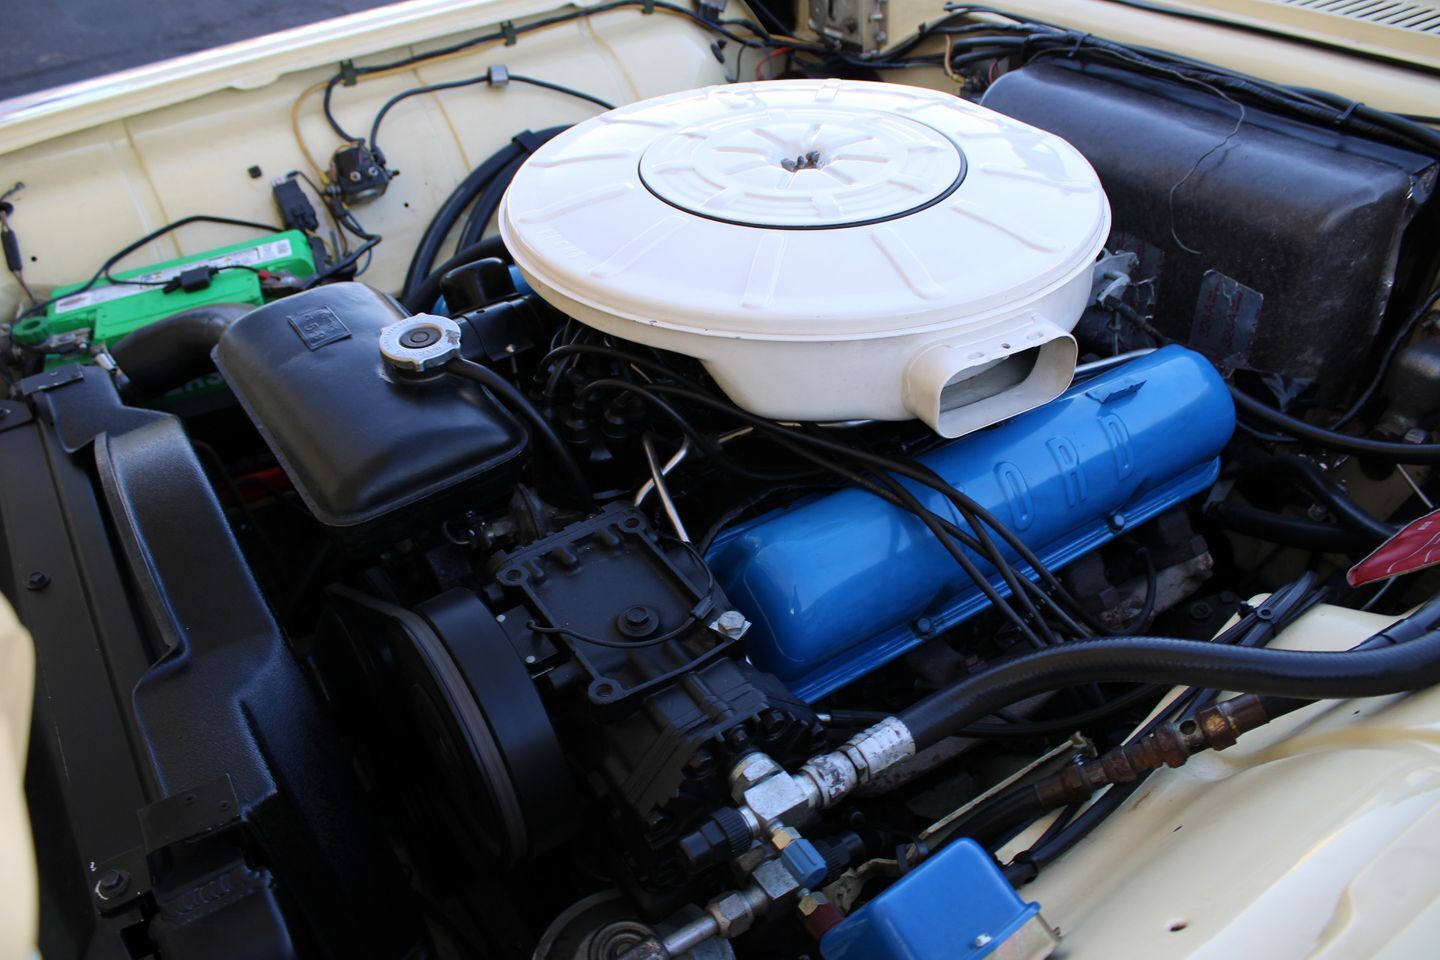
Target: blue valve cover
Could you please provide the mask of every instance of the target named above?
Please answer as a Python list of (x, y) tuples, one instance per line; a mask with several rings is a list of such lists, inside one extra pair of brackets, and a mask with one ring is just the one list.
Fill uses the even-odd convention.
[(989, 855), (973, 840), (963, 839), (950, 843), (833, 928), (820, 941), (823, 960), (976, 960), (996, 951), (1038, 914), (1040, 905), (1024, 902), (1000, 872)]
[[(919, 459), (996, 514), (1050, 567), (1062, 566), (1212, 485), (1219, 473), (1218, 455), (1234, 431), (1235, 413), (1226, 385), (1210, 363), (1192, 351), (1172, 345), (1076, 385), (1053, 402), (998, 426), (957, 440)], [(754, 623), (746, 639), (752, 662), (782, 679), (798, 694), (812, 701), (875, 669), (931, 636), (982, 611), (989, 603), (919, 519), (862, 490), (850, 489), (774, 511), (726, 532), (707, 555), (727, 596)], [(965, 526), (952, 504), (938, 493), (907, 481), (908, 488), (933, 512)], [(1008, 593), (998, 570), (971, 554), (999, 593)], [(1016, 568), (1030, 576), (1030, 568), (1012, 554)]]

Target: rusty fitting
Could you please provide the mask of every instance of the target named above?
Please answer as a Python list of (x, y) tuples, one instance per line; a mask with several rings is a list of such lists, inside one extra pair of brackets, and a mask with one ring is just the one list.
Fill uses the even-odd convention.
[(1263, 698), (1253, 694), (1245, 694), (1204, 707), (1197, 715), (1197, 720), (1207, 745), (1212, 749), (1223, 750), (1233, 746), (1241, 734), (1267, 724), (1272, 718), (1264, 707)]
[(1035, 783), (1036, 796), (1048, 808), (1086, 801), (1094, 792), (1107, 785), (1134, 782), (1143, 774), (1163, 766), (1180, 767), (1193, 754), (1205, 749), (1224, 750), (1234, 745), (1240, 735), (1268, 723), (1271, 718), (1259, 696), (1246, 694), (1202, 708), (1196, 718), (1162, 725), (1144, 737), (1111, 750), (1097, 758), (1078, 761)]

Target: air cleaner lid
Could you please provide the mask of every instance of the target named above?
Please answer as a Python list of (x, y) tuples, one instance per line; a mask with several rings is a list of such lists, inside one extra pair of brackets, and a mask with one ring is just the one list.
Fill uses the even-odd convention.
[(619, 332), (626, 320), (707, 336), (817, 341), (892, 335), (964, 323), (1047, 292), (1096, 255), (1108, 231), (1109, 209), (1096, 175), (1079, 153), (1059, 138), (942, 92), (894, 84), (833, 80), (794, 80), (719, 86), (642, 101), (586, 121), (548, 142), (518, 171), (499, 216), (502, 235), (518, 265), (537, 289), (587, 322)]

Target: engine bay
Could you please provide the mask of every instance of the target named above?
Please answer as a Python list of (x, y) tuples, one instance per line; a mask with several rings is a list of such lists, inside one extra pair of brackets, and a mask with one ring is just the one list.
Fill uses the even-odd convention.
[[(1030, 899), (1077, 848), (1082, 860), (1182, 772), (1353, 699), (1408, 695), (1440, 682), (1440, 604), (1428, 555), (1440, 422), (1438, 133), (1427, 120), (985, 7), (951, 6), (912, 38), (875, 52), (772, 6), (740, 11), (637, 1), (525, 19), (404, 56), (349, 60), (298, 95), (290, 116), (304, 166), (257, 182), (271, 211), (198, 204), (63, 282), (36, 284), (26, 221), (48, 190), (42, 163), (0, 201), (11, 308), (0, 331), (0, 585), (35, 640), (38, 687), (27, 791), (35, 829), (44, 952), (129, 957), (533, 957), (537, 959), (1043, 957), (1085, 942)], [(674, 69), (653, 96), (606, 97), (501, 66), (496, 50), (659, 13), (692, 38), (727, 82)], [(563, 100), (576, 122), (531, 123), (458, 177), (441, 175), (398, 115), (472, 88)], [(156, 242), (202, 226), (227, 242), (153, 258)], [(339, 144), (322, 166), (302, 129), (302, 114)], [(411, 86), (406, 71), (443, 62), (464, 75)], [(409, 215), (413, 243), (370, 224)]]

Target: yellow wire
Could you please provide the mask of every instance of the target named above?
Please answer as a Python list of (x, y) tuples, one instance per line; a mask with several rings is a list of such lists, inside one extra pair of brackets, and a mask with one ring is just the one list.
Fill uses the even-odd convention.
[[(408, 64), (377, 71), (356, 74), (356, 82), (381, 78), (415, 70), (420, 67), (469, 56), (503, 43), (503, 39), (496, 39), (462, 49), (425, 57)], [(312, 85), (301, 92), (292, 105), (291, 112), (291, 125), (294, 138), (302, 154), (323, 185), (328, 183), (328, 171), (319, 165), (304, 139), (300, 125), (300, 113), (305, 101), (317, 93), (325, 89), (330, 81), (326, 80)], [(587, 16), (529, 29), (525, 34), (535, 34), (550, 28), (590, 22)], [(694, 23), (691, 19), (678, 11), (657, 7), (652, 12), (673, 15)], [(794, 45), (803, 45), (803, 41), (794, 38), (778, 35), (771, 35), (771, 39), (790, 43)]]
[(944, 72), (949, 79), (963, 86), (965, 82), (964, 78), (957, 75), (954, 71), (952, 61), (954, 46), (954, 35), (947, 34), (945, 37), (945, 50), (943, 64)]
[(301, 152), (323, 186), (327, 181), (326, 172), (320, 167), (309, 149), (300, 129), (300, 111), (306, 99), (323, 89), (329, 81), (322, 81), (305, 89), (292, 104), (291, 113), (291, 127), (294, 138)]

